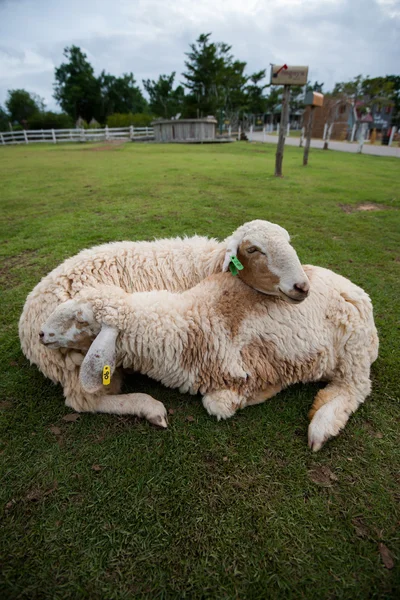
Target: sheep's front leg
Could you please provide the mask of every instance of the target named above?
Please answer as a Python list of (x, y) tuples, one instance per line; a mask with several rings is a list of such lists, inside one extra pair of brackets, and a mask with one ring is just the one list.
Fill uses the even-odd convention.
[(328, 439), (337, 435), (345, 426), (350, 416), (366, 398), (370, 392), (371, 385), (369, 379), (365, 379), (356, 383), (352, 382), (347, 383), (343, 382), (333, 382), (327, 385), (324, 389), (320, 390), (315, 398), (313, 405), (309, 413), (310, 423), (308, 431), (308, 443), (310, 448), (314, 451), (318, 451)]
[(234, 415), (237, 410), (242, 407), (245, 400), (244, 396), (230, 390), (219, 390), (205, 395), (203, 398), (203, 405), (209, 414), (217, 417), (217, 420), (226, 419)]
[(120, 414), (133, 415), (144, 418), (153, 424), (162, 428), (167, 428), (168, 424), (166, 409), (163, 404), (147, 394), (141, 393), (129, 393), (131, 394), (111, 395), (105, 395), (100, 398), (95, 409), (96, 412), (116, 414)]

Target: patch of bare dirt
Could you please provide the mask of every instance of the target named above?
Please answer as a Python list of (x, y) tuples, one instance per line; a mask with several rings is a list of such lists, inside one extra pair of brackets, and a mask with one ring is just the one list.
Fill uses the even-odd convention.
[(330, 487), (338, 481), (338, 477), (331, 471), (329, 467), (325, 466), (317, 466), (312, 469), (308, 473), (310, 478), (313, 483), (322, 487)]
[(346, 213), (360, 212), (368, 212), (375, 211), (390, 210), (390, 207), (384, 205), (371, 202), (365, 202), (367, 203), (362, 203), (355, 205), (343, 204), (339, 204), (342, 211)]

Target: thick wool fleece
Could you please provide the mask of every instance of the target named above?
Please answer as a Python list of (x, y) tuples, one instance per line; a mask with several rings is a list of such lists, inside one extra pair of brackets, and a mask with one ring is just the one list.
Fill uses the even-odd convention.
[[(308, 283), (296, 253), (289, 243), (289, 234), (278, 225), (262, 220), (255, 220), (243, 225), (229, 238), (222, 243), (203, 237), (165, 239), (152, 242), (124, 242), (107, 244), (86, 250), (67, 260), (43, 279), (28, 296), (19, 322), (19, 332), (23, 353), (49, 378), (62, 384), (67, 404), (78, 410), (95, 410), (97, 399), (81, 393), (79, 382), (79, 367), (82, 356), (79, 352), (52, 351), (39, 343), (39, 334), (41, 326), (60, 303), (74, 297), (83, 286), (114, 285), (125, 291), (134, 292), (165, 289), (174, 292), (189, 289), (211, 274), (222, 271), (232, 254), (237, 252), (247, 265), (240, 275), (249, 285), (266, 293), (300, 296), (299, 288), (308, 289)], [(252, 260), (248, 258), (246, 247), (256, 244), (258, 249)], [(277, 271), (280, 276), (270, 276)]]
[(184, 392), (206, 394), (226, 389), (236, 392), (241, 398), (241, 406), (259, 401), (263, 394), (268, 398), (272, 388), (276, 391), (295, 383), (324, 380), (336, 383), (350, 392), (349, 404), (362, 402), (370, 391), (369, 373), (371, 364), (377, 357), (378, 341), (370, 298), (362, 289), (329, 270), (313, 266), (304, 266), (305, 271), (311, 283), (310, 297), (297, 306), (257, 292), (229, 274), (213, 275), (188, 291), (179, 294), (163, 291), (128, 295), (116, 288), (83, 289), (77, 299), (91, 304), (96, 321), (119, 329), (121, 333), (117, 342), (117, 363), (148, 375), (169, 387), (178, 388)]

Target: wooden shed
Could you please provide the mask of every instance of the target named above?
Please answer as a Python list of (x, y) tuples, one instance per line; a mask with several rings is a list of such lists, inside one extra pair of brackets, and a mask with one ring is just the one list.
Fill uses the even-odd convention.
[(192, 143), (212, 142), (216, 140), (216, 132), (217, 120), (213, 117), (208, 117), (199, 119), (178, 119), (172, 120), (160, 119), (156, 120), (152, 123), (154, 130), (155, 141), (159, 142)]

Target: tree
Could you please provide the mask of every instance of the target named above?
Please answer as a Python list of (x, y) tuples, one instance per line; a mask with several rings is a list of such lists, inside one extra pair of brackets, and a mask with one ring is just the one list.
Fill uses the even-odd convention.
[(264, 92), (269, 84), (260, 85), (261, 81), (266, 78), (266, 69), (256, 72), (249, 76), (249, 82), (245, 88), (246, 96), (246, 107), (249, 112), (253, 114), (260, 114), (266, 112), (267, 100)]
[(283, 90), (281, 86), (273, 86), (270, 88), (270, 92), (266, 100), (266, 112), (270, 114), (270, 122), (272, 125), (273, 121), (274, 114), (277, 108), (282, 102), (282, 92)]
[(389, 105), (393, 105), (393, 99), (394, 83), (386, 77), (380, 77), (372, 78), (366, 77), (362, 82), (362, 92), (364, 105), (371, 107), (375, 104)]
[(393, 115), (392, 119), (392, 123), (398, 127), (400, 126), (400, 75), (390, 75), (386, 77), (388, 82), (392, 83), (393, 87), (392, 88), (392, 99), (394, 107)]
[(185, 54), (188, 58), (185, 64), (187, 70), (183, 74), (185, 80), (184, 86), (190, 91), (186, 98), (186, 109), (191, 116), (206, 115), (217, 115), (218, 111), (222, 110), (240, 109), (245, 103), (245, 97), (244, 88), (248, 79), (243, 73), (247, 63), (235, 60), (230, 53), (232, 47), (222, 42), (213, 43), (209, 41), (211, 33), (201, 34), (194, 44), (190, 45), (191, 51)]
[(75, 124), (72, 118), (68, 115), (64, 113), (55, 113), (51, 111), (44, 112), (38, 113), (29, 118), (28, 123), (30, 129), (68, 129), (74, 127)]
[(290, 99), (289, 103), (290, 109), (290, 113), (293, 114), (297, 112), (304, 107), (304, 86), (290, 86)]
[(358, 75), (351, 80), (347, 82), (342, 82), (336, 83), (332, 93), (333, 96), (337, 96), (341, 95), (353, 101), (354, 105), (362, 93), (363, 92), (362, 87), (363, 75)]
[(5, 131), (9, 129), (10, 117), (1, 105), (0, 106), (0, 131)]
[(324, 83), (320, 83), (317, 81), (315, 81), (312, 85), (310, 81), (308, 81), (306, 87), (306, 92), (313, 91), (321, 93), (323, 92), (323, 89)]
[(34, 93), (30, 93), (23, 89), (18, 89), (14, 90), (8, 90), (8, 95), (5, 104), (12, 122), (16, 121), (22, 125), (25, 126), (30, 118), (34, 115), (39, 113), (44, 110), (44, 100)]
[(150, 101), (150, 110), (156, 115), (160, 117), (169, 118), (176, 115), (178, 112), (182, 113), (184, 109), (184, 100), (185, 96), (183, 87), (179, 86), (174, 89), (173, 84), (174, 84), (175, 72), (170, 75), (160, 75), (158, 81), (150, 80), (143, 80), (143, 84), (145, 89), (149, 95)]
[(54, 97), (64, 111), (76, 121), (80, 115), (85, 121), (90, 121), (93, 117), (100, 121), (102, 114), (102, 106), (101, 89), (99, 81), (95, 76), (93, 68), (87, 60), (87, 57), (78, 46), (72, 46), (64, 48), (64, 55), (67, 61), (55, 69)]
[(124, 74), (120, 77), (116, 77), (107, 73), (103, 70), (99, 78), (100, 91), (102, 100), (102, 119), (104, 120), (110, 115), (114, 113), (141, 113), (147, 110), (147, 103), (139, 87), (135, 85), (136, 81), (132, 73)]
[(138, 113), (134, 114), (130, 113), (125, 114), (115, 113), (107, 118), (107, 123), (108, 127), (127, 127), (131, 126), (138, 127), (146, 127), (151, 125), (151, 122), (155, 119), (152, 115), (145, 113)]

